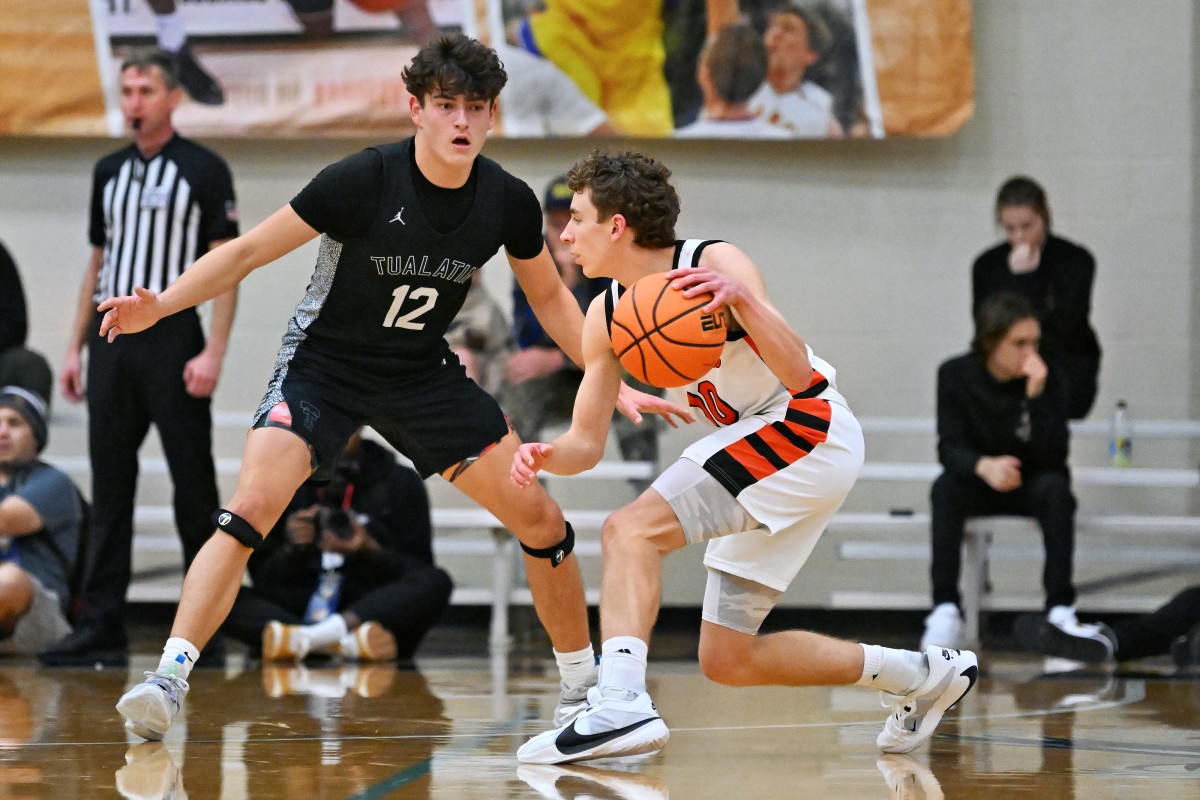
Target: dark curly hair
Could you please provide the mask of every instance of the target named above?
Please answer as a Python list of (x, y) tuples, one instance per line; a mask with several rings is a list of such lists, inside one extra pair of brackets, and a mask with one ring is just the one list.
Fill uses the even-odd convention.
[(495, 51), (477, 40), (461, 34), (443, 36), (422, 47), (401, 74), (408, 92), (423, 105), (427, 96), (436, 93), (443, 93), (453, 96), (462, 95), (474, 99), (495, 100), (507, 82), (507, 74)]
[(674, 227), (680, 210), (680, 201), (674, 188), (669, 182), (671, 171), (661, 162), (638, 153), (630, 152), (612, 153), (595, 150), (572, 165), (567, 176), (571, 189), (577, 193), (589, 188), (600, 219), (607, 219), (618, 213), (625, 217), (628, 225), (634, 232), (634, 243), (647, 248), (672, 246), (676, 239)]

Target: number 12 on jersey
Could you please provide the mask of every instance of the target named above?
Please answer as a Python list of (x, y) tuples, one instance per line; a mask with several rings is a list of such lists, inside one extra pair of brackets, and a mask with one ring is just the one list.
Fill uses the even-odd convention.
[[(416, 319), (433, 308), (437, 301), (438, 293), (436, 289), (428, 287), (420, 287), (410, 293), (410, 286), (406, 284), (398, 287), (392, 293), (394, 299), (383, 321), (383, 327), (395, 327), (413, 330), (422, 330), (425, 326), (425, 322), (417, 322)], [(409, 309), (402, 314), (401, 311), (407, 300), (412, 301)]]

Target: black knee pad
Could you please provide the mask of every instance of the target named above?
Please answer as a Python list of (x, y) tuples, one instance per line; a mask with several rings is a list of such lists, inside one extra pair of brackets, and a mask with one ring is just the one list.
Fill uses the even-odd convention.
[(226, 509), (218, 509), (211, 517), (212, 524), (220, 530), (228, 534), (244, 546), (252, 550), (256, 550), (263, 544), (264, 538), (253, 526), (240, 516)]
[(565, 522), (565, 534), (563, 540), (556, 545), (545, 548), (531, 548), (520, 542), (519, 543), (523, 551), (532, 557), (549, 559), (553, 569), (563, 562), (568, 555), (573, 551), (575, 536), (572, 526), (569, 522)]

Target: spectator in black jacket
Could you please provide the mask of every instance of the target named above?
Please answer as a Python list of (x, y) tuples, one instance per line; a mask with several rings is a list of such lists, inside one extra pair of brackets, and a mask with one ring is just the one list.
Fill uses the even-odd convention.
[(1072, 581), (1075, 503), (1067, 463), (1069, 437), (1066, 401), (1062, 379), (1039, 355), (1040, 324), (1033, 306), (1019, 294), (999, 293), (984, 300), (976, 314), (971, 351), (942, 363), (937, 382), (938, 455), (943, 471), (931, 492), (933, 612), (927, 617), (922, 646), (959, 647), (962, 643), (963, 624), (958, 586), (964, 525), (968, 517), (1006, 514), (1036, 517), (1042, 528), (1046, 554), (1043, 575), (1047, 619), (1059, 628), (1083, 635), (1100, 635), (1094, 626), (1080, 626), (1074, 615), (1075, 590)]
[(28, 331), (28, 318), (26, 301), (16, 264), (6, 248), (0, 243), (0, 386), (16, 385), (26, 389), (49, 401), (53, 384), (52, 371), (46, 359), (40, 354), (25, 347)]
[(241, 587), (223, 631), (257, 650), (261, 644), (263, 660), (303, 659), (313, 652), (339, 656), (346, 660), (379, 661), (410, 657), (448, 604), (452, 586), (451, 578), (433, 563), (428, 497), (417, 471), (398, 463), (392, 452), (356, 432), (341, 457), (333, 481), (326, 487), (302, 486), (278, 524), (248, 563), (254, 587)]
[(1042, 331), (1041, 354), (1056, 371), (1064, 388), (1069, 419), (1080, 419), (1087, 415), (1096, 397), (1101, 350), (1097, 337), (1089, 321), (1092, 288), (1095, 276), (1095, 260), (1087, 249), (1050, 233), (1051, 217), (1045, 192), (1040, 185), (1028, 177), (1018, 176), (1007, 180), (998, 191), (995, 210), (997, 223), (1004, 231), (1005, 241), (979, 255), (973, 264), (973, 312), (977, 314), (985, 298), (999, 291), (1013, 292), (1027, 298), (1035, 309)]

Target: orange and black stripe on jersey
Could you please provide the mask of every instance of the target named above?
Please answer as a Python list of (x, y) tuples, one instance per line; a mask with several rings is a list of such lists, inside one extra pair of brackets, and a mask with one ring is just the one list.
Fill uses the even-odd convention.
[(729, 445), (706, 460), (702, 467), (736, 497), (744, 489), (788, 466), (802, 458), (827, 439), (830, 425), (831, 409), (828, 401), (818, 397), (829, 385), (824, 376), (814, 370), (810, 387), (800, 392), (793, 393), (783, 420), (767, 425), (755, 432)]

